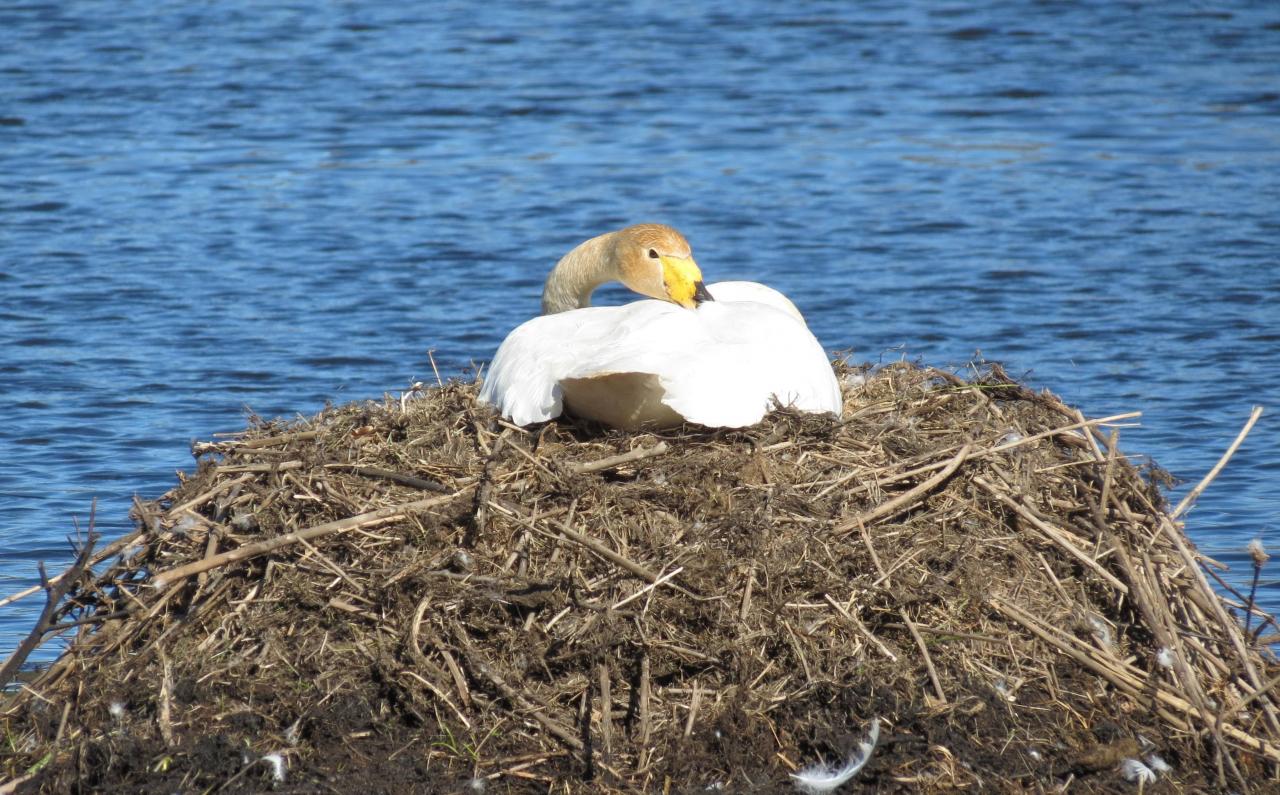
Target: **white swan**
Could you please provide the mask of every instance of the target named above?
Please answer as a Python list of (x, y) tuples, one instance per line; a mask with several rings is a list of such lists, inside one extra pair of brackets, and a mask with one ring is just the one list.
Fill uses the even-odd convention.
[[(723, 282), (705, 286), (686, 239), (672, 227), (644, 223), (598, 236), (579, 245), (560, 260), (546, 281), (542, 301), (543, 315), (521, 324), (503, 341), (488, 369), (478, 401), (492, 405), (517, 425), (530, 425), (567, 412), (618, 428), (667, 427), (689, 422), (715, 427), (741, 427), (757, 423), (775, 402), (812, 412), (841, 412), (841, 393), (829, 360), (794, 305), (777, 290), (753, 282)], [(616, 307), (589, 307), (590, 294), (599, 286), (613, 280), (651, 299)]]

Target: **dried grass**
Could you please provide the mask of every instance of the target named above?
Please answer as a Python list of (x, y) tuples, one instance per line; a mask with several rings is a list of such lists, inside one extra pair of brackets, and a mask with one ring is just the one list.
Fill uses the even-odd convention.
[(123, 560), (77, 581), (62, 620), (85, 620), (73, 645), (0, 712), (9, 750), (0, 772), (29, 791), (262, 791), (466, 792), (587, 792), (792, 791), (790, 774), (821, 760), (841, 763), (878, 718), (880, 743), (853, 781), (885, 791), (1000, 790), (1132, 791), (1123, 762), (1157, 754), (1173, 766), (1153, 786), (1252, 789), (1274, 781), (1280, 754), (1276, 665), (1208, 584), (1204, 567), (1151, 480), (1119, 453), (1115, 439), (1049, 394), (1032, 393), (992, 367), (966, 380), (935, 370), (897, 364), (870, 375), (844, 370), (847, 408), (840, 421), (779, 410), (753, 429), (630, 434), (559, 421), (531, 431), (502, 426), (473, 402), (475, 386), (456, 383), (404, 400), (336, 407), (296, 424), (258, 422), (236, 438), (196, 445), (199, 469), (160, 500), (135, 506), (139, 529)]

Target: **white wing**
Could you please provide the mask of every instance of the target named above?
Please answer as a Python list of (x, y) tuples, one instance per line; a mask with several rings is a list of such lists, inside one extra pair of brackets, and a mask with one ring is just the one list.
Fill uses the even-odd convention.
[(808, 411), (840, 413), (840, 391), (828, 359), (790, 301), (773, 289), (749, 282), (726, 282), (708, 286), (715, 299), (691, 311), (663, 301), (645, 300), (618, 307), (593, 307), (539, 317), (522, 324), (502, 343), (491, 365), (479, 398), (522, 426), (559, 416), (567, 403), (573, 413), (620, 427), (668, 426), (684, 420), (714, 427), (740, 427), (758, 422), (774, 401)]

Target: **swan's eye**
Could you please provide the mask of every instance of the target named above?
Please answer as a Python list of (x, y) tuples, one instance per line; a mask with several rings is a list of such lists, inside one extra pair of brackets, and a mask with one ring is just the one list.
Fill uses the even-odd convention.
[(659, 259), (659, 254), (653, 249), (649, 249), (648, 254), (649, 258), (655, 259)]

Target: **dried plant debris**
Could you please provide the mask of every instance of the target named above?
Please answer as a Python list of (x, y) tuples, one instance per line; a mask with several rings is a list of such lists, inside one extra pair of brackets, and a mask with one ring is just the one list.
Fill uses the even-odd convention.
[(1214, 573), (1173, 520), (1156, 486), (1118, 451), (1112, 429), (1129, 415), (1088, 421), (1050, 394), (1031, 392), (994, 367), (959, 376), (907, 364), (844, 373), (846, 411), (839, 419), (778, 410), (754, 428), (635, 434), (561, 420), (529, 430), (507, 427), (474, 402), (475, 385), (453, 383), (408, 399), (334, 407), (299, 423), (258, 422), (237, 437), (195, 445), (198, 468), (162, 499), (136, 505), (137, 532), (104, 572), (79, 574), (58, 620), (79, 633), (58, 662), (9, 696), (1, 713), (6, 747), (0, 774), (19, 792), (260, 792), (469, 793), (794, 792), (799, 783), (895, 793), (946, 790), (1116, 792), (1230, 788), (1244, 793), (1274, 786), (1280, 751), (1279, 665), (1255, 638), (1276, 625), (1264, 617), (1251, 633), (1207, 579)]

